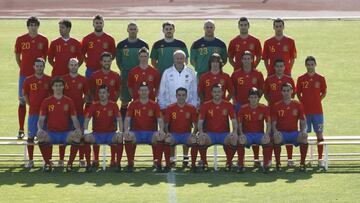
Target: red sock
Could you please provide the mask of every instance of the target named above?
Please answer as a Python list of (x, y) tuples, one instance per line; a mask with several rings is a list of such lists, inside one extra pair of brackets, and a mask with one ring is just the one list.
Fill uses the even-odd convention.
[(94, 160), (98, 161), (99, 160), (99, 156), (100, 146), (95, 144), (93, 146), (93, 152)]
[(34, 145), (27, 145), (28, 156), (29, 160), (33, 160)]
[(114, 163), (115, 162), (115, 158), (117, 149), (117, 146), (115, 145), (110, 145), (111, 155), (111, 163)]
[(85, 148), (84, 150), (85, 146), (86, 145), (82, 144), (79, 146), (79, 159), (82, 160), (84, 159), (84, 155), (85, 151), (84, 153)]
[(209, 147), (200, 147), (199, 151), (200, 153), (201, 160), (202, 160), (204, 165), (208, 165), (207, 158), (207, 148)]
[(135, 165), (134, 164), (134, 158), (136, 147), (136, 145), (132, 143), (126, 143), (125, 145), (125, 149), (127, 156), (128, 165), (131, 166)]
[(271, 146), (263, 146), (263, 161), (264, 161), (263, 163), (264, 167), (268, 167), (269, 162), (271, 157), (270, 158), (271, 154), (272, 148)]
[(52, 160), (53, 146), (50, 144), (49, 143), (48, 152), (49, 156), (49, 160)]
[(269, 161), (272, 161), (274, 148), (272, 144), (270, 147), (270, 148), (269, 152), (270, 150), (269, 157)]
[(229, 165), (233, 164), (232, 163), (233, 158), (236, 152), (236, 148), (235, 150), (232, 146), (228, 145), (226, 146), (224, 147), (229, 149), (227, 149), (228, 153), (226, 156), (228, 166)]
[(276, 162), (276, 164), (280, 164), (281, 149), (281, 145), (274, 145), (274, 148), (273, 146)]
[(292, 159), (293, 149), (293, 145), (286, 145), (286, 148), (288, 160), (291, 159)]
[(171, 149), (171, 146), (168, 144), (164, 144), (163, 148), (165, 159), (166, 166), (170, 166)]
[(49, 144), (39, 144), (39, 148), (42, 155), (43, 159), (45, 163), (46, 164), (50, 164), (49, 156), (48, 155), (48, 151), (47, 153), (48, 149), (47, 148)]
[(308, 144), (300, 144), (300, 151), (301, 159), (300, 164), (303, 165), (305, 164), (305, 161), (307, 153), (308, 148)]
[(161, 159), (163, 151), (163, 143), (156, 143), (152, 145), (152, 150), (154, 159), (153, 159), (156, 165), (159, 166), (161, 165)]
[[(323, 156), (323, 145), (317, 145), (318, 155), (318, 159), (321, 160)], [(325, 140), (323, 139), (317, 139), (317, 142), (321, 142)]]
[(252, 148), (254, 156), (254, 159), (258, 160), (259, 158), (259, 146), (257, 145), (253, 145)]
[(155, 161), (156, 157), (154, 152), (157, 150), (155, 149), (154, 145), (150, 145), (152, 146), (153, 157), (153, 161)]
[(64, 160), (65, 153), (66, 147), (65, 145), (59, 145), (59, 158), (60, 160)]
[(191, 166), (194, 167), (196, 166), (196, 162), (197, 154), (199, 150), (199, 146), (197, 145), (193, 145), (191, 148)]
[(89, 166), (91, 165), (91, 148), (90, 144), (85, 144), (83, 150), (84, 148), (84, 152), (86, 161), (86, 165)]
[(245, 149), (243, 145), (238, 145), (237, 149), (238, 159), (238, 165), (242, 167), (243, 165), (244, 167), (244, 161)]
[(70, 150), (70, 154), (68, 162), (68, 165), (72, 165), (77, 153), (79, 148), (78, 145), (71, 145)]
[(116, 163), (119, 167), (120, 166), (122, 157), (123, 149), (123, 144), (117, 144), (116, 149), (117, 150), (116, 153)]
[(19, 105), (18, 108), (18, 115), (19, 129), (20, 131), (24, 131), (24, 126), (26, 114), (26, 105)]

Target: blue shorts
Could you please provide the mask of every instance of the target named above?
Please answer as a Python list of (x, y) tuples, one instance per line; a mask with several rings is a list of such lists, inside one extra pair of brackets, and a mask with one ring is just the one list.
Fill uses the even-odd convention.
[(254, 144), (259, 145), (261, 145), (261, 139), (263, 138), (264, 134), (265, 133), (245, 133), (246, 139), (247, 137), (247, 142), (246, 147), (249, 148)]
[(28, 118), (28, 137), (34, 138), (36, 136), (38, 129), (37, 124), (39, 119), (39, 115), (29, 115)]
[(211, 145), (218, 144), (224, 145), (225, 138), (228, 136), (229, 132), (222, 133), (218, 133), (208, 132), (207, 133), (209, 136), (211, 140)]
[(147, 144), (151, 145), (152, 143), (152, 138), (153, 134), (157, 131), (131, 131), (135, 134), (136, 138), (136, 143), (139, 144)]
[(240, 110), (241, 106), (242, 105), (238, 102), (239, 103), (234, 104), (234, 109), (236, 114), (239, 110)]
[(60, 144), (67, 145), (67, 141), (66, 141), (68, 136), (70, 132), (71, 131), (55, 132), (48, 131), (47, 133), (48, 133), (50, 139), (50, 143), (53, 144)]
[(111, 144), (113, 143), (112, 140), (116, 133), (116, 132), (99, 133), (94, 132), (93, 134), (95, 139), (95, 143), (98, 144)]
[(172, 133), (173, 139), (174, 137), (175, 143), (176, 145), (180, 144), (184, 145), (188, 145), (188, 140), (191, 134), (189, 133)]
[(319, 133), (323, 132), (323, 128), (324, 120), (323, 114), (308, 114), (310, 115), (306, 115), (307, 127), (307, 132), (310, 133), (311, 131), (312, 126), (315, 133)]
[(89, 79), (93, 73), (94, 71), (94, 70), (88, 67), (87, 66), (85, 73), (85, 77)]
[(25, 76), (21, 76), (20, 74), (18, 84), (18, 94), (19, 98), (23, 97), (22, 90), (22, 88), (24, 81), (26, 78)]
[(283, 140), (281, 144), (283, 145), (284, 144), (293, 144), (294, 146), (298, 146), (299, 144), (297, 140), (297, 139), (299, 135), (299, 131), (294, 131), (290, 132), (281, 132), (282, 136), (283, 136)]

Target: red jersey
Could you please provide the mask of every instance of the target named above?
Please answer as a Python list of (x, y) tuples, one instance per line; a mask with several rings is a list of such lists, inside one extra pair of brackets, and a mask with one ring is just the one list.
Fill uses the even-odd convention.
[(83, 39), (81, 43), (82, 48), (84, 57), (86, 55), (85, 59), (86, 67), (91, 69), (94, 71), (101, 69), (100, 58), (101, 60), (101, 54), (104, 52), (108, 52), (112, 54), (112, 56), (115, 56), (116, 49), (115, 45), (115, 41), (114, 38), (106, 33), (104, 33), (100, 36), (95, 35), (95, 33), (91, 33), (86, 36)]
[(84, 76), (78, 75), (74, 78), (68, 74), (64, 76), (63, 77), (63, 78), (65, 82), (64, 94), (72, 99), (75, 105), (76, 111), (78, 115), (84, 115), (83, 107), (84, 105), (85, 100), (84, 96), (88, 94), (89, 94), (89, 87), (87, 79)]
[(290, 76), (286, 75), (283, 75), (280, 79), (276, 74), (269, 76), (268, 77), (265, 81), (264, 88), (264, 94), (268, 99), (268, 101), (270, 108), (277, 102), (282, 100), (283, 97), (281, 92), (281, 88), (282, 84), (286, 83), (290, 83), (292, 85), (293, 89), (293, 93), (292, 97), (294, 97), (296, 90), (295, 84), (293, 80)]
[(274, 66), (274, 64), (275, 60), (280, 58), (284, 60), (285, 65), (285, 69), (284, 73), (288, 75), (291, 75), (291, 69), (290, 65), (292, 64), (289, 62), (297, 57), (297, 53), (295, 45), (295, 41), (291, 38), (284, 36), (279, 40), (278, 41), (275, 37), (269, 38), (271, 39), (266, 40), (264, 44), (262, 57), (265, 61), (269, 59), (269, 65), (268, 63), (266, 68), (268, 75), (271, 75), (275, 73)]
[(204, 120), (204, 131), (207, 132), (213, 132), (218, 133), (229, 132), (229, 116), (231, 120), (235, 118), (234, 106), (229, 102), (224, 100), (219, 104), (215, 104), (213, 101), (209, 101), (204, 103), (200, 106), (200, 109), (199, 120)]
[[(248, 37), (244, 39), (242, 38), (238, 35), (230, 41), (228, 49), (228, 55), (230, 59), (234, 59), (236, 66), (235, 64), (234, 70), (242, 69), (241, 68), (242, 64), (241, 59), (242, 55), (245, 51), (249, 51), (253, 54), (253, 59), (257, 58), (261, 58), (262, 53), (262, 49), (260, 41), (252, 35), (248, 35)], [(253, 67), (255, 70), (255, 65)]]
[(161, 117), (161, 113), (159, 105), (155, 102), (151, 100), (150, 100), (145, 104), (141, 103), (140, 100), (134, 100), (136, 101), (131, 102), (128, 108), (126, 116), (131, 118), (131, 130), (136, 131), (155, 131), (158, 129), (157, 126), (157, 119)]
[(261, 72), (257, 71), (258, 70), (253, 70), (249, 73), (245, 73), (242, 69), (234, 71), (231, 77), (235, 88), (235, 96), (236, 102), (240, 103), (242, 105), (248, 103), (248, 94), (249, 90), (253, 87), (256, 87), (257, 89), (262, 91), (264, 87), (264, 78)]
[(51, 42), (50, 44), (48, 56), (49, 61), (53, 61), (54, 60), (55, 65), (53, 66), (52, 73), (52, 77), (64, 75), (69, 73), (68, 63), (70, 58), (76, 58), (80, 61), (84, 60), (83, 59), (83, 56), (81, 46), (79, 41), (73, 38), (69, 38), (69, 39), (65, 41), (62, 37), (59, 37)]
[(24, 95), (27, 95), (29, 99), (29, 115), (38, 115), (39, 113), (41, 104), (44, 99), (50, 96), (50, 85), (51, 77), (44, 75), (40, 78), (38, 78), (34, 75), (31, 75), (25, 79), (22, 89)]
[(282, 131), (289, 132), (294, 131), (298, 131), (298, 121), (301, 120), (305, 120), (304, 112), (302, 104), (297, 101), (293, 100), (288, 104), (286, 104), (282, 101), (276, 103), (273, 110), (272, 111), (272, 121), (276, 121), (277, 122), (276, 126), (277, 130)]
[(198, 94), (203, 94), (204, 96), (203, 102), (208, 101), (212, 99), (211, 90), (212, 90), (212, 86), (216, 84), (221, 84), (221, 87), (224, 93), (223, 98), (227, 100), (231, 100), (230, 99), (226, 94), (226, 89), (229, 95), (234, 95), (234, 87), (232, 81), (230, 77), (227, 73), (221, 72), (223, 73), (213, 74), (213, 73), (209, 71), (201, 75), (198, 86)]
[(120, 113), (118, 105), (115, 103), (110, 101), (105, 105), (103, 105), (98, 102), (93, 103), (88, 110), (85, 115), (86, 118), (93, 118), (92, 126), (93, 130), (93, 132), (100, 133), (113, 132), (117, 130), (117, 118), (121, 119), (121, 113)]
[(148, 66), (145, 70), (138, 66), (131, 69), (128, 75), (128, 87), (132, 89), (133, 100), (135, 100), (139, 99), (138, 90), (141, 83), (145, 81), (147, 82), (150, 91), (149, 95), (149, 99), (154, 100), (155, 102), (155, 97), (157, 96), (161, 79), (160, 74), (157, 69), (153, 68), (152, 66)]
[(71, 116), (76, 116), (76, 113), (75, 106), (72, 99), (68, 97), (64, 96), (60, 99), (57, 99), (53, 96), (51, 96), (47, 98), (42, 102), (40, 112), (40, 116), (46, 116), (47, 129), (48, 131), (61, 132), (70, 130), (69, 125), (69, 124), (71, 120)]
[(190, 104), (186, 104), (182, 107), (181, 107), (176, 103), (175, 103), (168, 106), (164, 117), (165, 122), (168, 123), (170, 133), (191, 133), (192, 124), (197, 122), (197, 115), (196, 108)]
[(21, 55), (20, 74), (22, 76), (28, 77), (29, 76), (33, 74), (34, 74), (34, 70), (33, 66), (34, 66), (35, 59), (40, 57), (46, 59), (48, 48), (48, 39), (44, 36), (40, 34), (39, 34), (33, 38), (28, 34), (24, 34), (16, 39), (15, 48), (15, 53)]
[(117, 100), (119, 96), (120, 87), (121, 83), (120, 75), (119, 74), (115, 72), (110, 70), (110, 72), (106, 73), (105, 74), (103, 70), (98, 70), (91, 75), (90, 80), (90, 87), (93, 91), (95, 93), (94, 97), (94, 101), (98, 101), (99, 100), (98, 93), (99, 87), (104, 84), (105, 85), (109, 88), (109, 94), (110, 92), (109, 100), (115, 102), (117, 102)]
[(270, 120), (270, 112), (268, 107), (262, 104), (260, 104), (255, 108), (251, 108), (249, 104), (244, 104), (246, 105), (241, 106), (237, 116), (239, 122), (242, 123), (242, 129), (243, 133), (257, 133), (264, 132), (264, 122), (269, 122)]
[(321, 101), (321, 95), (325, 94), (326, 92), (327, 87), (326, 82), (324, 77), (316, 73), (315, 74), (311, 76), (312, 75), (306, 73), (304, 74), (298, 78), (297, 83), (297, 94), (299, 99), (303, 105), (304, 106), (305, 114), (323, 114), (323, 111)]

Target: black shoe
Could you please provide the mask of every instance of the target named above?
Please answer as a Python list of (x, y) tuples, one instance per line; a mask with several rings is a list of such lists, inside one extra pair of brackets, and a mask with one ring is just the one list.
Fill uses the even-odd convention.
[(280, 172), (282, 169), (281, 170), (281, 165), (280, 164), (276, 164), (276, 171)]
[(300, 171), (302, 172), (306, 172), (306, 166), (303, 164), (301, 164), (299, 168)]
[(171, 161), (170, 164), (171, 167), (174, 168), (176, 167), (176, 162), (175, 161)]
[(204, 172), (208, 172), (209, 170), (209, 168), (207, 164), (204, 164), (202, 168)]
[(134, 167), (131, 165), (129, 165), (125, 168), (127, 168), (127, 172), (130, 173), (132, 173), (134, 171)]
[(184, 157), (182, 164), (182, 166), (183, 168), (187, 168), (189, 163), (189, 157)]
[(161, 173), (162, 171), (162, 166), (160, 165), (156, 165), (154, 168), (153, 172), (157, 173)]
[(66, 172), (74, 172), (73, 167), (73, 166), (68, 164), (66, 167)]
[(121, 165), (117, 165), (116, 168), (116, 172), (121, 172)]
[(196, 166), (192, 166), (191, 168), (191, 172), (196, 173), (197, 173), (197, 167)]
[(259, 160), (255, 160), (254, 162), (254, 166), (252, 167), (257, 168), (261, 167), (260, 161)]
[(94, 160), (92, 163), (92, 167), (97, 168), (99, 167), (99, 161), (98, 160)]
[(169, 173), (171, 171), (171, 167), (169, 166), (165, 166), (163, 169), (164, 174), (165, 173)]
[(24, 138), (25, 136), (25, 135), (24, 131), (19, 131), (18, 134), (17, 139), (21, 139), (20, 140)]
[(92, 167), (90, 166), (86, 166), (85, 172), (87, 173), (91, 173), (92, 171)]
[(45, 164), (43, 167), (43, 172), (52, 172), (52, 168), (51, 164)]
[(227, 172), (231, 171), (232, 167), (231, 164), (226, 164), (225, 169), (226, 173)]
[(269, 167), (262, 167), (262, 171), (264, 174), (268, 174), (269, 172)]
[(238, 167), (236, 172), (239, 173), (244, 173), (245, 172), (245, 168), (242, 166), (240, 166)]

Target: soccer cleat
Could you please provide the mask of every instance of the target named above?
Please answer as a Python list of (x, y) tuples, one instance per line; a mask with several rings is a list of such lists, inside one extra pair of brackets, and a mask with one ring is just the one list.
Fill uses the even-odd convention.
[(269, 160), (268, 165), (269, 169), (272, 165), (272, 160)]
[(232, 167), (232, 165), (230, 164), (226, 164), (225, 169), (226, 173), (227, 172), (231, 171)]
[(116, 165), (116, 172), (121, 172), (121, 165)]
[(34, 161), (32, 160), (30, 160), (25, 164), (25, 168), (33, 168), (34, 166)]
[(269, 167), (262, 167), (262, 171), (264, 174), (268, 174), (270, 170)]
[(25, 135), (24, 131), (19, 131), (18, 134), (17, 139), (21, 139), (20, 140), (24, 138), (25, 136)]
[(171, 167), (174, 168), (176, 167), (176, 162), (175, 161), (171, 161), (170, 164)]
[(51, 164), (45, 164), (43, 167), (43, 172), (52, 172), (52, 168)]
[(116, 164), (114, 160), (111, 160), (110, 165), (110, 167), (116, 167)]
[(300, 171), (302, 172), (306, 172), (306, 166), (303, 164), (301, 164), (299, 168)]
[(287, 165), (288, 168), (292, 168), (296, 165), (294, 165), (294, 161), (290, 159), (289, 158)]
[(59, 160), (58, 163), (58, 167), (64, 167), (64, 160)]
[(134, 171), (134, 167), (131, 165), (129, 165), (125, 168), (127, 168), (127, 172), (130, 173), (132, 173)]
[(238, 167), (236, 172), (239, 173), (244, 173), (245, 172), (245, 168), (242, 166), (240, 166)]
[(86, 164), (85, 160), (79, 160), (79, 167), (83, 168), (87, 165)]
[(195, 166), (191, 166), (191, 167), (190, 171), (194, 173), (197, 173), (197, 167)]
[(99, 161), (97, 160), (93, 160), (92, 165), (92, 167), (96, 168), (99, 167)]
[(182, 164), (183, 169), (184, 168), (187, 168), (188, 166), (189, 161), (189, 157), (184, 157)]
[(276, 171), (280, 172), (282, 169), (281, 168), (281, 164), (276, 164)]
[(207, 164), (204, 164), (202, 168), (204, 172), (208, 172), (209, 170), (209, 168)]
[(318, 162), (318, 166), (319, 168), (323, 168), (324, 169), (325, 168), (325, 164), (324, 160), (319, 160)]
[(74, 170), (72, 165), (68, 164), (66, 167), (66, 172), (73, 172)]
[(254, 166), (252, 167), (257, 168), (261, 167), (260, 161), (257, 159), (255, 159), (254, 162)]
[(164, 173), (169, 173), (171, 171), (171, 167), (169, 166), (165, 166), (163, 170)]
[(154, 168), (153, 172), (157, 173), (161, 173), (162, 172), (162, 168), (161, 165), (156, 165)]
[(92, 167), (90, 166), (86, 166), (85, 172), (88, 173), (92, 172)]

